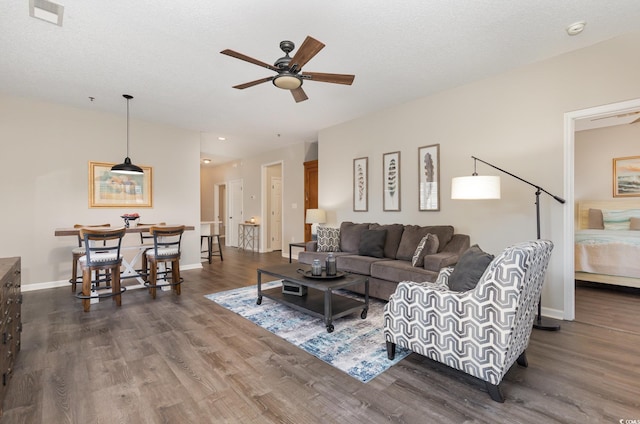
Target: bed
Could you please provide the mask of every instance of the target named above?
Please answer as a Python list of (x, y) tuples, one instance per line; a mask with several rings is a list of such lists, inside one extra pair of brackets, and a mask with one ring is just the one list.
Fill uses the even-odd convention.
[(640, 199), (614, 199), (598, 201), (578, 201), (578, 217), (575, 234), (575, 279), (579, 280), (640, 288)]

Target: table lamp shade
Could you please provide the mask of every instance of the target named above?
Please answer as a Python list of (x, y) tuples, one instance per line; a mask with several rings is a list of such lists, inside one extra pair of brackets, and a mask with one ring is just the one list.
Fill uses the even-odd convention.
[(473, 176), (457, 177), (452, 179), (451, 194), (451, 199), (500, 199), (500, 177), (496, 176), (481, 176), (475, 175)]
[(304, 221), (308, 224), (316, 224), (325, 223), (326, 221), (326, 214), (325, 210), (319, 209), (307, 209), (306, 216), (306, 221)]

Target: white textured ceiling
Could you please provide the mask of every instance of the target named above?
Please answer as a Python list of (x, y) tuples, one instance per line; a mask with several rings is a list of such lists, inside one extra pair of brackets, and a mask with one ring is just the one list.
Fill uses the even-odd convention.
[[(161, 122), (201, 132), (203, 154), (228, 159), (305, 141), (315, 141), (320, 129), (440, 91), (640, 29), (640, 0), (345, 0), (337, 1), (295, 0), (174, 0), (57, 0), (66, 8), (62, 27), (29, 17), (28, 0), (1, 0), (0, 5), (0, 92), (36, 98), (72, 106), (126, 114), (126, 104), (121, 94), (132, 94), (131, 117)], [(232, 89), (234, 85), (273, 75), (271, 71), (218, 53), (226, 47), (271, 64), (283, 55), (278, 42), (291, 39), (298, 47), (309, 34), (327, 46), (304, 67), (305, 71), (356, 74), (353, 86), (305, 81), (304, 88), (310, 100), (296, 104), (290, 93), (267, 83), (243, 90)], [(570, 38), (564, 30), (568, 25), (581, 20), (588, 22), (584, 33)], [(217, 140), (220, 135), (228, 138), (224, 143)]]

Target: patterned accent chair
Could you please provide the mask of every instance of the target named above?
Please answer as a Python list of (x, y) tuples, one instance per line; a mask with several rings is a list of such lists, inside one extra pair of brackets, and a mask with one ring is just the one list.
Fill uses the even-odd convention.
[(552, 242), (543, 240), (518, 243), (507, 248), (490, 263), (475, 288), (466, 292), (455, 292), (448, 289), (448, 278), (454, 268), (443, 268), (434, 283), (400, 282), (384, 311), (384, 330), (389, 360), (394, 358), (396, 345), (406, 348), (434, 360), (483, 380), (492, 399), (498, 402), (505, 402), (499, 384), (514, 362), (526, 368), (527, 362), (525, 351), (528, 345), (544, 279), (553, 246)]

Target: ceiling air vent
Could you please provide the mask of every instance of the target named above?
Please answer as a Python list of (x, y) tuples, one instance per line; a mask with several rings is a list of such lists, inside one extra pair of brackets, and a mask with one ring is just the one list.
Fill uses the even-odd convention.
[(62, 26), (64, 6), (52, 2), (47, 0), (29, 0), (29, 12), (30, 16), (60, 26)]

